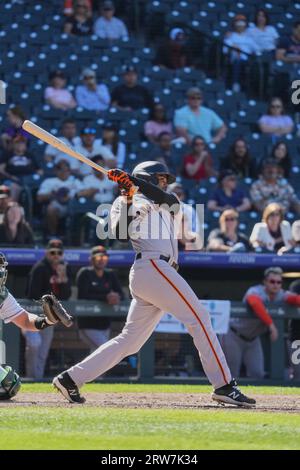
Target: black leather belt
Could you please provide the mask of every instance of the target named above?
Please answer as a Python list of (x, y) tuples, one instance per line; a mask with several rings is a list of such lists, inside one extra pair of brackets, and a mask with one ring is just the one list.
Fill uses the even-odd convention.
[(238, 337), (247, 342), (251, 342), (255, 340), (253, 339), (257, 339), (255, 338), (251, 339), (246, 337), (238, 332), (234, 327), (230, 327), (231, 331), (235, 333)]
[[(179, 266), (178, 264), (174, 262), (171, 264), (169, 263), (170, 257), (162, 255), (160, 255), (159, 258), (161, 260), (163, 260), (170, 264), (171, 268), (172, 266), (177, 272), (179, 268)], [(142, 253), (137, 253), (135, 258), (136, 260), (141, 259), (143, 258)]]

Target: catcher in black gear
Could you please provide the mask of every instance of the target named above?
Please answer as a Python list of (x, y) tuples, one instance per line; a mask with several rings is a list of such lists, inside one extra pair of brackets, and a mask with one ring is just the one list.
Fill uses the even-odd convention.
[[(39, 331), (52, 326), (59, 322), (63, 323), (66, 327), (72, 326), (73, 320), (53, 294), (49, 294), (42, 297), (41, 301), (44, 314), (36, 315), (25, 310), (15, 299), (5, 286), (8, 272), (7, 269), (8, 264), (4, 254), (0, 252), (0, 319), (7, 323), (13, 323), (23, 330), (35, 331)], [(15, 375), (13, 380), (11, 373), (9, 377), (9, 383), (4, 384), (4, 389), (2, 383), (7, 376), (7, 368), (0, 365), (0, 399), (8, 394), (15, 395), (20, 387), (12, 386), (15, 382), (20, 384), (19, 380)]]

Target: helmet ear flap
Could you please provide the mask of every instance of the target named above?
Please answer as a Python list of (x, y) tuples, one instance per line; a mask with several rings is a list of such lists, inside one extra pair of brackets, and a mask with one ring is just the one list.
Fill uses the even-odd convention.
[(157, 184), (159, 183), (157, 175), (152, 175), (150, 182), (155, 185), (159, 185)]

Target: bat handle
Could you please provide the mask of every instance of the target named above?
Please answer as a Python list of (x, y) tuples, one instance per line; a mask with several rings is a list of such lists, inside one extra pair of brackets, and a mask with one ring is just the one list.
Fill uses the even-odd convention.
[(138, 187), (136, 186), (132, 186), (129, 191), (128, 194), (129, 197), (131, 197), (135, 194), (137, 193), (138, 189)]

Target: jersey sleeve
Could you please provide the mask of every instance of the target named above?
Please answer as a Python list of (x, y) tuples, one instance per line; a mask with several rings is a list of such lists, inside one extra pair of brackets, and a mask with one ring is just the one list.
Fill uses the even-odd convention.
[(4, 322), (5, 323), (9, 323), (12, 321), (24, 311), (24, 308), (20, 306), (20, 305), (13, 296), (9, 293), (7, 297), (4, 301), (0, 307), (0, 317)]

